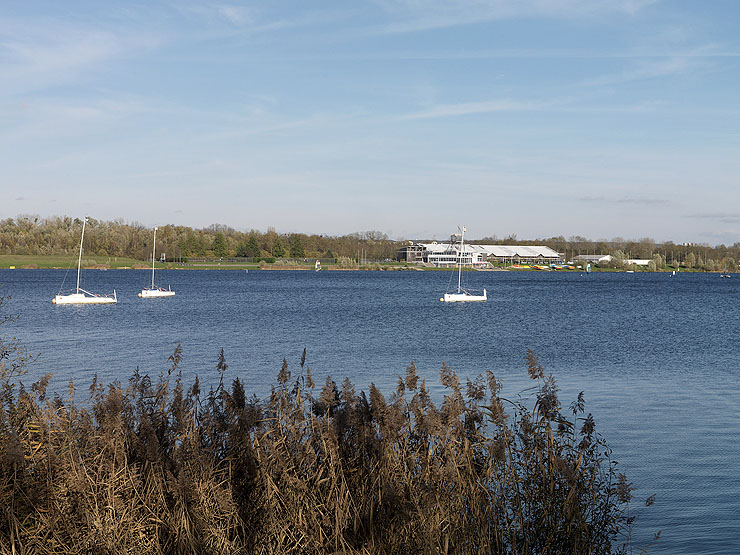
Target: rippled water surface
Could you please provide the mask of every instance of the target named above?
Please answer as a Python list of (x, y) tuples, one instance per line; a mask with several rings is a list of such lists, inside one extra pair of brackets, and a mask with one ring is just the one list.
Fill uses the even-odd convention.
[(663, 535), (650, 553), (732, 553), (740, 546), (740, 345), (740, 274), (725, 280), (714, 274), (614, 274), (473, 272), (466, 275), (471, 286), (488, 288), (489, 302), (450, 306), (438, 301), (450, 278), (447, 272), (161, 271), (156, 281), (177, 291), (176, 298), (139, 300), (136, 292), (149, 284), (150, 273), (136, 270), (85, 271), (84, 288), (99, 292), (118, 291), (119, 304), (112, 306), (52, 306), (66, 272), (49, 270), (0, 270), (0, 295), (13, 297), (6, 308), (20, 319), (0, 329), (5, 336), (16, 336), (39, 356), (28, 379), (53, 371), (53, 387), (62, 391), (71, 377), (79, 389), (86, 388), (95, 372), (105, 381), (126, 379), (136, 367), (156, 375), (167, 366), (167, 358), (180, 342), (184, 353), (182, 368), (186, 380), (197, 374), (207, 383), (214, 379), (217, 354), (224, 347), (231, 377), (243, 377), (247, 388), (261, 396), (268, 392), (284, 357), (295, 370), (304, 347), (318, 384), (329, 374), (338, 382), (348, 376), (360, 391), (373, 382), (386, 392), (395, 387), (397, 377), (413, 359), (428, 383), (435, 383), (443, 360), (465, 378), (491, 368), (504, 382), (505, 394), (514, 394), (526, 386), (525, 350), (533, 349), (561, 387), (561, 401), (567, 405), (583, 389), (588, 408), (634, 486), (637, 503), (655, 492), (657, 503), (638, 517), (638, 537), (644, 542), (660, 529)]

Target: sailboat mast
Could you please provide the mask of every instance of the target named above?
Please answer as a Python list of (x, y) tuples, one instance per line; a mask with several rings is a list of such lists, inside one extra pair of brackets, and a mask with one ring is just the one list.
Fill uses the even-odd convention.
[(462, 262), (462, 258), (464, 250), (464, 235), (465, 229), (464, 225), (461, 229), (461, 234), (460, 251), (458, 257), (458, 263), (459, 267), (458, 276), (458, 288), (457, 292), (460, 293), (461, 291), (461, 280)]
[(157, 228), (155, 225), (154, 232), (153, 248), (152, 261), (152, 286), (151, 284), (152, 290), (154, 287), (154, 281), (155, 265), (156, 243), (156, 234)]
[(85, 226), (87, 218), (85, 216), (83, 219), (83, 225), (81, 237), (79, 257), (78, 258), (77, 280), (76, 289), (76, 293), (79, 293), (80, 289), (80, 275), (81, 261), (82, 249), (84, 237)]

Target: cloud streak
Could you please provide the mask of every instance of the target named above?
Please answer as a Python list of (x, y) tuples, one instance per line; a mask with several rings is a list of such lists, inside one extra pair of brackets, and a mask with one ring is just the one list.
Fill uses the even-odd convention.
[(377, 0), (376, 4), (395, 20), (374, 30), (378, 33), (395, 34), (416, 32), (509, 19), (537, 17), (564, 19), (578, 19), (620, 14), (632, 16), (649, 5), (654, 4), (658, 0), (524, 0), (516, 2), (504, 0)]
[(100, 129), (112, 123), (121, 121), (139, 114), (156, 111), (156, 108), (140, 97), (128, 95), (118, 95), (108, 93), (99, 98), (86, 100), (82, 99), (71, 101), (66, 99), (52, 98), (34, 99), (23, 103), (20, 110), (15, 110), (15, 116), (12, 123), (6, 123), (6, 130), (1, 136), (12, 136), (14, 140), (40, 138), (47, 139), (58, 137), (86, 136), (91, 129)]
[(686, 214), (681, 217), (688, 219), (694, 219), (711, 221), (729, 224), (740, 223), (740, 213), (720, 212), (714, 213), (702, 213)]
[(608, 196), (592, 196), (588, 195), (579, 198), (578, 200), (585, 203), (635, 205), (638, 206), (644, 205), (657, 206), (669, 206), (674, 203), (667, 199), (635, 196), (607, 197)]
[(160, 41), (155, 37), (125, 30), (106, 29), (102, 23), (96, 28), (92, 26), (83, 26), (46, 19), (33, 22), (20, 19), (0, 22), (0, 80), (3, 84), (3, 94), (21, 93), (37, 91), (55, 84), (74, 81), (82, 73), (105, 64), (114, 58), (134, 49), (155, 47)]
[(417, 120), (463, 116), (499, 112), (508, 112), (537, 111), (550, 108), (559, 104), (558, 102), (527, 102), (503, 99), (505, 100), (495, 100), (476, 102), (445, 104), (436, 105), (423, 110), (403, 115), (398, 118), (400, 120)]
[(688, 73), (700, 69), (708, 67), (707, 63), (694, 56), (671, 56), (663, 59), (652, 59), (639, 61), (634, 67), (620, 72), (604, 75), (580, 82), (580, 86), (591, 87), (600, 87), (637, 81), (654, 79)]

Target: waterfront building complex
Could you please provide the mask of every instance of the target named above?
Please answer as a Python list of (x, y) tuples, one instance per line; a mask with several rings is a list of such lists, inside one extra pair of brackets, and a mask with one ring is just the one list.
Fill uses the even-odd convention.
[(439, 243), (434, 241), (430, 243), (418, 243), (410, 242), (399, 251), (399, 259), (412, 263), (425, 263), (437, 267), (452, 267), (460, 263), (464, 266), (484, 266), (488, 263), (521, 264), (549, 264), (562, 262), (563, 256), (547, 246), (465, 244), (461, 252), (460, 245), (453, 242), (447, 243)]

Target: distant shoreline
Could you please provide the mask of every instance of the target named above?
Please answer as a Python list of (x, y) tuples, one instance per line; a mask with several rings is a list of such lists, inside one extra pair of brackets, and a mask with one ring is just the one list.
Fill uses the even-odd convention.
[[(270, 265), (262, 267), (256, 266), (218, 265), (184, 265), (172, 266), (163, 264), (162, 266), (157, 266), (157, 270), (189, 271), (269, 271), (296, 271), (309, 272), (315, 269), (311, 266), (280, 266)], [(437, 272), (456, 271), (456, 268), (428, 268), (408, 266), (387, 266), (373, 267), (368, 266), (352, 268), (325, 267), (320, 270), (324, 272), (366, 272), (370, 271), (383, 272)], [(483, 269), (463, 268), (467, 272), (506, 272), (573, 273), (587, 274), (583, 269), (572, 269), (544, 270), (535, 268), (513, 268), (497, 267)], [(67, 270), (67, 267), (55, 266), (38, 267), (34, 265), (10, 266), (0, 265), (0, 270)], [(673, 271), (669, 269), (651, 271), (646, 269), (635, 271), (611, 269), (595, 269), (591, 273), (658, 273), (669, 274)], [(136, 268), (129, 266), (101, 267), (103, 265), (96, 265), (81, 268), (88, 271), (93, 270), (103, 271), (114, 270), (151, 271), (151, 268)], [(716, 271), (690, 270), (684, 269), (679, 273), (702, 274), (723, 274), (724, 272)]]
[[(262, 263), (246, 262), (242, 264), (231, 262), (197, 262), (189, 263), (177, 262), (155, 263), (156, 270), (221, 270), (254, 271), (258, 270), (277, 271), (315, 271), (314, 264), (308, 261), (303, 264), (287, 263), (279, 259), (277, 262)], [(0, 255), (0, 270), (42, 270), (46, 269), (65, 270), (76, 267), (76, 259), (68, 256), (44, 255)], [(354, 264), (349, 266), (324, 263), (320, 271), (431, 271), (435, 272), (456, 270), (456, 267), (441, 268), (396, 262), (377, 262), (365, 264)], [(136, 270), (151, 271), (151, 262), (142, 261), (124, 257), (83, 256), (83, 270)], [(583, 268), (562, 268), (554, 269), (541, 267), (512, 265), (514, 266), (497, 266), (485, 268), (463, 268), (467, 271), (498, 272), (502, 271), (525, 272), (548, 272), (587, 273)], [(682, 268), (678, 269), (671, 267), (652, 271), (639, 267), (634, 269), (634, 273), (700, 273), (721, 274), (725, 272)], [(592, 273), (615, 272), (627, 272), (625, 268), (603, 268), (595, 267)]]

